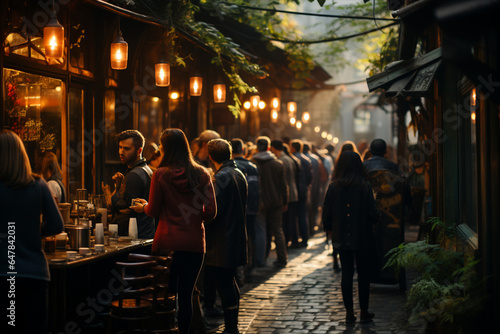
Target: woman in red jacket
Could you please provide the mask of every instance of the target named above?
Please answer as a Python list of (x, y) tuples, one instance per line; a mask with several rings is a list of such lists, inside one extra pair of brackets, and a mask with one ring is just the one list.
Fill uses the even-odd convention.
[(153, 243), (153, 254), (165, 255), (173, 251), (173, 259), (170, 272), (169, 292), (177, 294), (179, 308), (178, 323), (180, 333), (188, 333), (192, 316), (192, 294), (203, 262), (206, 249), (204, 221), (212, 220), (216, 215), (216, 206), (214, 190), (210, 175), (206, 169), (194, 161), (186, 136), (181, 129), (166, 129), (161, 135), (161, 143), (164, 154), (159, 167), (153, 174), (148, 203), (143, 199), (136, 199), (141, 203), (131, 207), (138, 212), (144, 212), (151, 217), (160, 217)]

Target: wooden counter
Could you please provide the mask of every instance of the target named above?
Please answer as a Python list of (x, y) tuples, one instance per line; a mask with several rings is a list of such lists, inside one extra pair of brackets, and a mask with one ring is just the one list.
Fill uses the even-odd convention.
[(107, 306), (116, 295), (118, 290), (124, 286), (115, 267), (116, 261), (127, 261), (128, 254), (132, 253), (151, 254), (152, 239), (145, 239), (134, 241), (123, 241), (119, 238), (117, 242), (112, 242), (109, 246), (105, 246), (105, 251), (97, 254), (92, 247), (91, 254), (84, 256), (79, 256), (74, 260), (67, 260), (66, 255), (66, 250), (58, 250), (53, 253), (46, 254), (49, 265), (51, 277), (49, 288), (49, 333), (78, 333), (95, 332), (91, 327), (105, 325)]

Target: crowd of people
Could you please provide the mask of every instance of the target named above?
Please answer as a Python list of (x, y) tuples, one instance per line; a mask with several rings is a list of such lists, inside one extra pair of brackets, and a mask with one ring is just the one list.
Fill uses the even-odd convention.
[[(117, 137), (121, 163), (127, 166), (127, 172), (113, 174), (114, 187), (101, 184), (121, 236), (127, 235), (129, 218), (137, 218), (139, 238), (154, 238), (152, 252), (159, 255), (171, 255), (173, 259), (168, 288), (178, 299), (178, 324), (180, 333), (204, 332), (207, 324), (202, 315), (224, 316), (225, 333), (238, 333), (239, 287), (253, 270), (270, 265), (281, 268), (287, 266), (289, 248), (307, 248), (309, 237), (324, 229), (339, 255), (342, 271), (342, 293), (346, 310), (346, 322), (354, 322), (352, 287), (355, 263), (358, 274), (359, 290), (362, 322), (370, 321), (375, 315), (368, 312), (369, 287), (368, 266), (369, 241), (373, 233), (371, 227), (379, 217), (366, 169), (389, 168), (400, 174), (397, 165), (384, 158), (388, 147), (382, 139), (376, 139), (360, 154), (353, 142), (345, 142), (336, 158), (331, 144), (321, 148), (301, 139), (259, 137), (253, 142), (244, 142), (241, 138), (224, 139), (214, 130), (206, 130), (190, 143), (181, 129), (167, 129), (162, 133), (159, 145), (145, 142), (143, 135), (137, 130), (124, 130)], [(33, 220), (42, 213), (54, 216), (47, 231), (53, 234), (62, 231), (62, 219), (54, 203), (64, 201), (66, 196), (57, 159), (52, 153), (43, 157), (43, 179), (32, 174), (22, 142), (13, 132), (3, 131), (0, 135), (0, 149), (10, 162), (17, 158), (18, 170), (0, 163), (0, 187), (4, 187), (5, 201), (10, 200), (18, 193), (42, 193), (43, 202), (31, 212)], [(31, 285), (30, 280), (47, 281), (46, 261), (40, 260), (40, 270), (36, 274), (26, 271), (27, 285)], [(35, 258), (41, 255), (40, 240), (31, 242), (25, 242)], [(275, 249), (276, 261), (268, 265), (269, 253)], [(192, 295), (202, 290), (203, 304)], [(216, 306), (216, 292), (220, 298), (222, 309)], [(338, 269), (337, 253), (334, 253), (334, 267)], [(18, 271), (23, 274), (21, 258)], [(16, 153), (6, 143), (18, 148)], [(37, 230), (38, 240), (44, 231)], [(201, 274), (203, 283), (197, 282)], [(22, 247), (21, 239), (16, 243)], [(362, 157), (368, 158), (363, 164)]]

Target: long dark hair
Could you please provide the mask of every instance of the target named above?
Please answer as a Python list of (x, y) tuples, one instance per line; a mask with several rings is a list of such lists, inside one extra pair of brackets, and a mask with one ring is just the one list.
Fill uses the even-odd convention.
[(2, 182), (9, 187), (15, 189), (27, 186), (33, 182), (35, 178), (39, 179), (37, 175), (32, 174), (30, 162), (23, 143), (19, 136), (15, 133), (9, 130), (0, 130), (0, 155), (3, 159), (0, 159), (0, 182)]
[(346, 151), (341, 153), (336, 163), (334, 172), (333, 181), (337, 183), (342, 186), (354, 186), (361, 185), (368, 181), (368, 176), (365, 168), (358, 153), (351, 151)]
[(164, 153), (162, 160), (159, 167), (180, 167), (185, 168), (187, 177), (191, 188), (194, 188), (200, 184), (202, 175), (204, 171), (204, 167), (195, 162), (186, 137), (182, 130), (174, 128), (170, 128), (163, 131), (160, 139)]

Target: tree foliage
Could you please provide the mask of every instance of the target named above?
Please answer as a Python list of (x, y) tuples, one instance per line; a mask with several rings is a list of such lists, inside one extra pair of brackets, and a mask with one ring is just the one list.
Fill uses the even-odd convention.
[[(275, 43), (270, 43), (272, 39), (284, 39), (288, 42), (282, 46), (287, 55), (288, 67), (296, 75), (292, 87), (298, 89), (302, 87), (316, 65), (315, 59), (321, 59), (322, 65), (331, 64), (338, 68), (354, 63), (371, 74), (377, 72), (394, 59), (396, 44), (396, 28), (385, 29), (383, 33), (359, 36), (354, 41), (364, 58), (356, 62), (342, 56), (352, 45), (353, 40), (330, 42), (320, 49), (316, 48), (312, 51), (309, 44), (300, 42), (304, 39), (311, 39), (311, 35), (304, 38), (302, 30), (292, 15), (269, 11), (246, 10), (243, 6), (251, 6), (270, 9), (293, 8), (301, 4), (301, 0), (232, 0), (228, 1), (214, 0), (172, 0), (168, 1), (146, 0), (109, 0), (124, 6), (155, 17), (165, 24), (167, 32), (164, 38), (168, 47), (172, 64), (185, 65), (184, 59), (175, 50), (175, 29), (180, 28), (193, 34), (213, 50), (216, 55), (211, 62), (220, 66), (230, 82), (230, 90), (233, 94), (234, 104), (228, 107), (237, 118), (241, 107), (239, 95), (248, 92), (256, 92), (256, 87), (252, 87), (239, 76), (242, 71), (254, 77), (261, 78), (267, 75), (263, 68), (247, 59), (240, 51), (240, 46), (222, 33), (212, 24), (197, 20), (196, 13), (202, 9), (223, 21), (226, 16), (252, 27), (262, 35), (263, 40), (267, 40), (269, 49), (277, 47)], [(361, 1), (342, 7), (337, 5), (333, 0), (329, 3), (325, 0), (306, 0), (311, 3), (317, 2), (323, 11), (340, 10), (347, 15), (357, 15), (390, 17), (384, 2), (374, 2), (375, 6)], [(354, 32), (369, 28), (373, 29), (373, 21), (365, 21), (333, 19), (326, 23), (320, 23), (318, 39), (336, 37), (349, 32)]]

